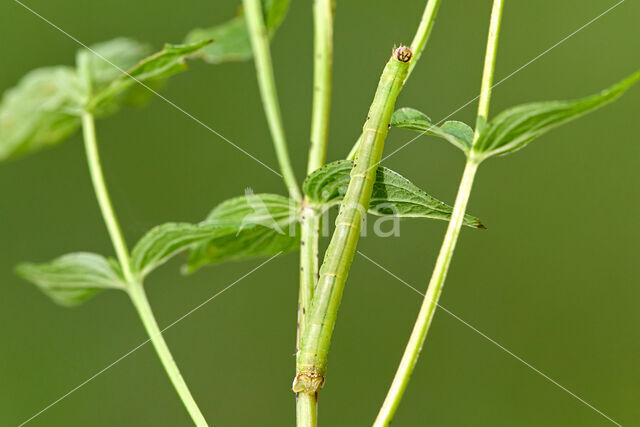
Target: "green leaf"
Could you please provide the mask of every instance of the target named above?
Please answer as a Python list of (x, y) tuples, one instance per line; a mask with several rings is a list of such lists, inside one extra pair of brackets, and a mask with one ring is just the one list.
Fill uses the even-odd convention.
[(58, 66), (36, 69), (25, 75), (16, 86), (6, 91), (0, 104), (0, 160), (27, 153), (59, 143), (78, 129), (80, 122), (79, 116), (84, 97), (84, 92), (75, 71), (69, 67)]
[[(252, 57), (252, 48), (244, 16), (240, 15), (235, 17), (224, 23), (205, 29), (199, 28), (192, 31), (187, 35), (185, 42), (189, 43), (204, 40), (213, 40), (212, 44), (199, 51), (195, 56), (209, 63), (218, 63), (247, 60)], [(274, 36), (275, 32), (283, 20), (288, 10), (290, 0), (262, 0), (263, 12), (266, 28), (270, 36)]]
[(429, 117), (423, 113), (412, 108), (405, 107), (395, 111), (390, 122), (392, 126), (416, 131), (440, 137), (445, 139), (464, 152), (468, 152), (472, 144), (474, 133), (473, 129), (464, 123), (456, 121), (447, 121), (441, 126), (433, 125)]
[(196, 29), (190, 32), (186, 37), (185, 42), (191, 42), (208, 39), (213, 41), (213, 43), (199, 52), (195, 56), (209, 63), (219, 63), (231, 61), (243, 61), (251, 58), (252, 54), (252, 49), (244, 17), (239, 16), (217, 26), (205, 29)]
[(571, 101), (554, 101), (525, 104), (508, 109), (497, 116), (483, 129), (475, 146), (472, 151), (482, 159), (497, 155), (503, 155), (519, 150), (538, 137), (550, 130), (597, 109), (615, 100), (640, 78), (640, 71), (611, 87), (593, 96)]
[[(452, 212), (452, 207), (432, 197), (405, 178), (393, 171), (384, 167), (379, 167), (377, 173), (369, 209), (369, 213), (380, 216), (427, 218), (449, 220)], [(312, 202), (327, 208), (341, 201), (346, 191), (350, 178), (350, 173), (353, 167), (353, 162), (348, 160), (341, 160), (329, 164), (313, 172), (303, 183), (303, 191)], [(476, 228), (485, 228), (476, 217), (465, 215), (464, 225)]]
[(143, 84), (148, 85), (183, 71), (187, 69), (186, 57), (196, 52), (211, 42), (210, 40), (203, 40), (198, 42), (189, 44), (177, 45), (166, 44), (163, 50), (155, 54), (144, 59), (138, 63), (125, 74), (121, 73), (101, 90), (100, 90), (93, 96), (89, 106), (92, 111), (101, 107), (105, 104), (123, 95), (128, 89), (134, 85)]
[[(86, 49), (80, 50), (77, 55), (78, 71), (66, 66), (47, 67), (34, 70), (25, 75), (15, 87), (6, 91), (0, 104), (0, 161), (59, 143), (79, 129), (81, 112), (86, 108), (101, 116), (114, 112), (122, 104), (139, 103), (149, 97), (148, 91), (143, 89), (130, 77), (120, 70), (125, 70), (137, 80), (148, 86), (155, 87), (169, 76), (187, 68), (185, 57), (195, 52), (211, 41), (203, 41), (187, 45), (166, 45), (163, 51), (144, 59), (149, 50), (145, 45), (127, 38), (119, 38), (95, 45), (90, 48), (103, 58)], [(91, 82), (91, 91), (88, 90), (87, 82)], [(89, 92), (95, 94), (89, 100)]]
[(262, 0), (263, 10), (263, 15), (265, 18), (265, 26), (272, 36), (284, 19), (289, 8), (290, 0)]
[(125, 286), (117, 271), (113, 269), (110, 261), (98, 254), (79, 252), (61, 256), (48, 263), (41, 264), (23, 263), (16, 268), (17, 274), (26, 280), (36, 285), (46, 294), (59, 304), (67, 306), (72, 306), (83, 302), (103, 289), (119, 289), (124, 290)]
[(131, 264), (133, 271), (142, 279), (153, 270), (175, 255), (197, 244), (208, 241), (215, 237), (236, 233), (240, 224), (232, 226), (227, 222), (194, 224), (186, 223), (168, 223), (154, 227), (140, 239), (132, 251)]
[(195, 247), (191, 252), (188, 264), (184, 270), (191, 273), (203, 265), (232, 260), (241, 260), (274, 255), (280, 252), (288, 252), (299, 249), (300, 239), (298, 219), (299, 206), (290, 199), (279, 195), (267, 194), (249, 194), (227, 200), (216, 207), (207, 218), (205, 223), (218, 223), (231, 222), (239, 224), (234, 233), (210, 239), (209, 241)]
[(115, 39), (95, 44), (90, 46), (90, 50), (86, 49), (80, 49), (77, 53), (76, 63), (79, 69), (83, 68), (80, 64), (84, 64), (94, 92), (96, 92), (103, 88), (122, 75), (122, 70), (127, 70), (131, 69), (138, 63), (152, 53), (151, 48), (145, 44), (129, 38), (121, 37)]

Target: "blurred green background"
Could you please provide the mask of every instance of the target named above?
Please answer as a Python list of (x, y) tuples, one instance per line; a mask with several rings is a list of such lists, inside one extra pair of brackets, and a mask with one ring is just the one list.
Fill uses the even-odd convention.
[[(483, 164), (469, 209), (489, 226), (487, 231), (464, 229), (441, 304), (623, 425), (640, 425), (640, 271), (639, 184), (640, 89), (636, 88), (615, 104), (547, 135), (522, 152)], [(12, 273), (19, 261), (45, 261), (64, 253), (80, 250), (113, 253), (91, 190), (80, 137), (76, 136), (59, 147), (0, 165), (0, 426), (18, 425), (144, 341), (146, 336), (124, 293), (106, 292), (76, 309), (60, 308)], [(289, 254), (272, 261), (166, 332), (167, 340), (201, 408), (214, 426), (282, 426), (294, 424), (294, 401), (290, 386), (294, 371), (297, 254)], [(251, 187), (257, 192), (285, 192), (277, 176), (157, 98), (146, 109), (129, 109), (97, 124), (108, 184), (128, 242), (132, 243), (155, 224), (173, 220), (198, 221), (216, 204)], [(439, 311), (394, 426), (607, 426), (610, 422), (443, 311)], [(320, 422), (326, 426), (369, 426), (388, 388), (422, 298), (363, 258), (356, 257), (345, 293), (330, 355), (329, 376), (320, 399)], [(335, 36), (335, 79), (328, 159), (343, 158), (360, 131), (381, 70), (394, 43), (410, 42), (425, 2), (416, 0), (373, 1), (337, 1)], [(596, 92), (638, 69), (640, 3), (628, 0), (497, 87), (491, 111), (527, 101), (578, 97)], [(146, 345), (28, 423), (34, 426), (186, 426), (191, 424), (150, 345)], [(491, 1), (444, 0), (427, 50), (398, 101), (398, 106), (413, 106), (440, 120), (478, 94)], [(128, 1), (28, 0), (26, 4), (86, 44), (125, 35), (155, 44), (180, 41), (191, 28), (222, 22), (236, 13), (238, 0)], [(162, 94), (269, 165), (276, 165), (251, 62), (210, 66), (200, 63), (171, 81)], [(496, 78), (503, 78), (615, 4), (615, 0), (507, 1)], [(310, 1), (295, 1), (274, 41), (273, 52), (281, 104), (299, 180), (305, 169), (310, 117), (312, 42)], [(0, 89), (4, 91), (34, 67), (72, 62), (78, 45), (13, 1), (0, 5)], [(147, 288), (160, 324), (165, 326), (257, 266), (261, 260), (208, 267), (190, 278), (180, 277), (176, 259), (147, 279)], [(446, 224), (438, 221), (403, 221), (400, 238), (363, 238), (360, 250), (420, 290), (424, 291)], [(464, 159), (451, 145), (423, 136), (384, 163), (446, 202), (453, 200)], [(387, 153), (415, 135), (398, 129), (389, 134)], [(474, 123), (474, 103), (456, 114), (456, 119)]]

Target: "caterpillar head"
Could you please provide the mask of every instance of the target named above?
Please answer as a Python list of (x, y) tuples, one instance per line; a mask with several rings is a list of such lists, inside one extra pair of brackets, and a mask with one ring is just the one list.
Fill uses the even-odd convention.
[(413, 54), (410, 48), (406, 46), (401, 45), (400, 47), (394, 49), (393, 54), (394, 57), (398, 60), (402, 62), (408, 62), (412, 59)]

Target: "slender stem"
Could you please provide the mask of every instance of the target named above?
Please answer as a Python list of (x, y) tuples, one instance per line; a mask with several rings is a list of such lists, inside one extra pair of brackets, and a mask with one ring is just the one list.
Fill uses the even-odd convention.
[(177, 365), (166, 343), (152, 311), (143, 287), (141, 283), (132, 283), (128, 290), (131, 299), (139, 315), (158, 356), (161, 361), (168, 376), (196, 426), (201, 427), (209, 426), (206, 421), (181, 374)]
[(374, 424), (375, 427), (388, 426), (401, 400), (414, 368), (433, 317), (443, 286), (464, 217), (467, 204), (478, 165), (475, 161), (468, 161), (465, 168), (452, 214), (436, 264), (421, 308), (401, 361), (387, 395)]
[(296, 394), (296, 425), (299, 427), (317, 427), (317, 407), (318, 403), (317, 396), (317, 392), (308, 393), (300, 392)]
[(485, 58), (477, 118), (477, 124), (474, 136), (474, 142), (478, 139), (479, 133), (488, 120), (488, 116), (493, 83), (498, 44), (504, 0), (494, 0), (493, 4)]
[(245, 15), (252, 45), (256, 68), (257, 76), (264, 108), (282, 175), (291, 197), (298, 201), (303, 200), (293, 170), (287, 147), (278, 99), (269, 45), (269, 36), (265, 27), (261, 0), (243, 0)]
[[(305, 331), (306, 320), (311, 307), (314, 292), (318, 277), (318, 249), (320, 218), (317, 212), (310, 208), (306, 207), (302, 209), (301, 218), (300, 276), (299, 302), (298, 307), (298, 319), (297, 350), (300, 349), (301, 338)], [(310, 393), (298, 392), (296, 396), (297, 427), (315, 427), (317, 422), (317, 396), (315, 392)]]
[(327, 355), (345, 282), (354, 256), (362, 224), (367, 213), (377, 169), (381, 158), (391, 116), (393, 112), (396, 98), (400, 91), (407, 72), (411, 57), (411, 50), (404, 46), (395, 50), (382, 74), (374, 100), (370, 108), (368, 118), (364, 125), (362, 142), (351, 174), (351, 178), (336, 221), (336, 226), (323, 262), (311, 309), (306, 322), (300, 348), (297, 355), (297, 373), (293, 387), (294, 392), (312, 393), (317, 392), (324, 382)]
[[(328, 130), (330, 106), (333, 47), (333, 0), (314, 0), (314, 83), (310, 143), (307, 172), (308, 175), (322, 166), (325, 161), (328, 138)], [(318, 276), (318, 247), (320, 219), (316, 212), (306, 207), (302, 212), (301, 231), (300, 276), (300, 297), (298, 309), (298, 326), (297, 347), (299, 351), (301, 337), (304, 332), (307, 314), (311, 308), (311, 304)], [(301, 392), (296, 394), (296, 423), (298, 427), (315, 427), (317, 423), (317, 393), (307, 393)]]
[(310, 174), (324, 164), (326, 153), (331, 93), (333, 45), (333, 0), (314, 0), (314, 86), (313, 95), (310, 145), (307, 174)]
[[(385, 427), (389, 425), (401, 400), (417, 361), (420, 352), (431, 324), (446, 277), (464, 218), (474, 179), (480, 160), (475, 159), (472, 151), (468, 158), (459, 188), (451, 219), (438, 256), (425, 297), (401, 361), (395, 375), (391, 386), (375, 421), (374, 427)], [(482, 90), (479, 103), (477, 127), (483, 126), (487, 122), (491, 93), (491, 88), (495, 66), (499, 32), (504, 0), (494, 0), (487, 46), (487, 50), (482, 81)], [(476, 128), (474, 144), (478, 137), (478, 129)]]
[(354, 160), (356, 156), (358, 148), (360, 144), (362, 137), (362, 133), (359, 138), (357, 140), (355, 144), (354, 144), (346, 158), (348, 160)]
[(441, 0), (429, 0), (426, 5), (420, 23), (410, 47), (414, 54), (414, 60), (409, 68), (408, 76), (411, 74), (421, 56), (422, 53), (430, 35), (432, 29), (435, 22), (435, 19)]
[(159, 329), (146, 297), (142, 284), (136, 280), (131, 270), (129, 253), (114, 211), (107, 189), (102, 169), (98, 150), (94, 119), (91, 113), (85, 112), (82, 116), (83, 132), (87, 159), (94, 190), (107, 228), (124, 275), (127, 285), (126, 289), (142, 321), (152, 343), (169, 377), (196, 426), (201, 427), (207, 426), (206, 422), (181, 375)]
[(302, 209), (301, 218), (301, 236), (302, 234), (300, 252), (300, 286), (299, 305), (300, 307), (298, 320), (299, 332), (298, 334), (297, 347), (299, 347), (301, 338), (304, 332), (305, 323), (308, 312), (310, 308), (318, 278), (318, 251), (320, 219), (320, 215), (314, 210), (308, 207)]
[[(426, 45), (432, 30), (441, 0), (429, 0), (426, 5), (420, 23), (410, 47), (413, 53), (413, 59), (410, 64), (407, 76), (404, 81), (403, 84), (408, 80), (408, 78), (417, 64)], [(354, 160), (361, 140), (361, 135), (351, 149), (346, 158), (348, 160)]]
[(101, 165), (97, 144), (94, 118), (91, 113), (85, 112), (82, 116), (84, 144), (92, 182), (100, 209), (118, 259), (127, 282), (134, 282), (134, 276), (131, 269), (128, 250), (124, 239), (108, 193)]

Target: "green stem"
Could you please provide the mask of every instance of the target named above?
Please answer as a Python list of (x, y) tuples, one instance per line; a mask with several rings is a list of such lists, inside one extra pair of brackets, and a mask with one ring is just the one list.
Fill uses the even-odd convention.
[[(420, 23), (410, 47), (413, 53), (413, 59), (410, 64), (407, 76), (402, 84), (404, 85), (415, 67), (426, 45), (434, 24), (435, 23), (435, 19), (441, 0), (429, 0), (426, 5)], [(350, 151), (346, 158), (348, 160), (354, 160), (362, 137), (360, 136)]]
[[(430, 327), (446, 277), (464, 218), (474, 179), (480, 160), (476, 159), (471, 151), (468, 158), (459, 188), (451, 219), (438, 256), (425, 297), (401, 361), (395, 375), (391, 386), (375, 421), (374, 427), (385, 427), (389, 425), (403, 396)], [(488, 116), (500, 26), (503, 7), (503, 0), (494, 0), (491, 18), (478, 112), (478, 128), (486, 123)], [(477, 140), (480, 131), (476, 128), (473, 143)]]
[[(305, 333), (305, 327), (318, 278), (318, 252), (320, 217), (315, 210), (306, 207), (302, 209), (301, 218), (300, 277), (299, 303), (298, 308), (298, 323), (297, 350), (300, 349), (302, 335)], [(297, 427), (316, 427), (317, 419), (317, 396), (315, 392), (310, 393), (298, 392), (296, 398)]]
[(411, 74), (421, 56), (422, 53), (430, 35), (434, 24), (436, 15), (440, 4), (440, 0), (429, 0), (426, 5), (420, 23), (410, 47), (414, 54), (414, 59), (409, 68), (408, 75)]
[(501, 24), (504, 0), (494, 0), (492, 9), (490, 26), (484, 64), (483, 73), (477, 118), (477, 124), (474, 136), (474, 144), (477, 139), (482, 128), (487, 123), (493, 83), (499, 36)]
[(250, 36), (262, 100), (283, 179), (291, 197), (300, 202), (302, 198), (293, 170), (288, 152), (278, 99), (269, 45), (269, 36), (264, 23), (261, 0), (243, 0), (245, 15)]
[[(324, 165), (328, 138), (328, 130), (330, 106), (333, 47), (333, 0), (314, 0), (314, 83), (312, 108), (311, 131), (307, 175)], [(301, 337), (305, 330), (306, 318), (310, 309), (318, 274), (318, 248), (320, 217), (314, 210), (305, 207), (302, 212), (301, 230), (300, 279), (300, 297), (298, 309), (298, 326), (297, 349), (299, 350)], [(298, 427), (315, 427), (317, 423), (317, 393), (302, 393), (296, 393), (296, 423)]]
[(475, 174), (478, 166), (477, 162), (469, 161), (465, 168), (452, 214), (436, 264), (421, 308), (401, 361), (387, 395), (374, 424), (375, 427), (388, 426), (401, 400), (414, 368), (433, 317), (442, 289), (464, 217)]
[(312, 108), (311, 133), (307, 174), (310, 174), (324, 164), (326, 153), (329, 117), (331, 93), (332, 63), (333, 51), (333, 0), (314, 0), (314, 86)]
[(305, 323), (309, 308), (310, 308), (318, 278), (318, 248), (319, 238), (320, 216), (316, 211), (306, 206), (302, 211), (300, 220), (302, 237), (300, 251), (300, 286), (299, 305), (300, 307), (298, 321), (299, 330), (297, 347), (300, 347), (300, 339), (304, 332)]
[(357, 152), (359, 146), (362, 138), (362, 133), (356, 142), (351, 149), (349, 153), (346, 158), (347, 160), (351, 160), (353, 161), (355, 159)]
[(296, 394), (296, 425), (299, 427), (303, 426), (306, 427), (317, 427), (317, 407), (318, 403), (317, 396), (317, 392), (308, 393), (300, 392)]
[(94, 119), (91, 113), (85, 112), (82, 116), (83, 133), (88, 164), (95, 193), (107, 228), (127, 283), (127, 291), (140, 317), (152, 343), (169, 377), (196, 426), (201, 427), (208, 426), (178, 369), (158, 326), (150, 307), (142, 285), (135, 277), (131, 269), (129, 253), (114, 211), (107, 189), (99, 157)]
[(297, 355), (297, 372), (293, 387), (294, 392), (313, 393), (318, 391), (324, 382), (327, 356), (344, 285), (354, 256), (363, 220), (366, 216), (376, 175), (376, 171), (381, 158), (391, 116), (394, 110), (395, 100), (401, 89), (411, 60), (411, 50), (403, 46), (394, 51), (382, 74), (374, 100), (370, 108), (368, 118), (363, 128), (362, 143), (359, 149), (346, 193), (336, 220), (336, 225), (320, 271), (320, 276), (313, 299), (312, 306), (306, 322), (300, 348)]
[(132, 302), (135, 307), (158, 356), (162, 363), (167, 374), (194, 423), (197, 427), (206, 427), (208, 425), (179, 370), (179, 369), (166, 343), (152, 311), (143, 287), (141, 283), (131, 283), (128, 290)]
[(104, 221), (113, 244), (113, 246), (127, 282), (134, 282), (134, 275), (131, 269), (129, 258), (129, 253), (110, 199), (102, 170), (97, 144), (94, 119), (91, 113), (86, 112), (82, 114), (83, 134), (87, 159), (92, 182), (96, 196)]

